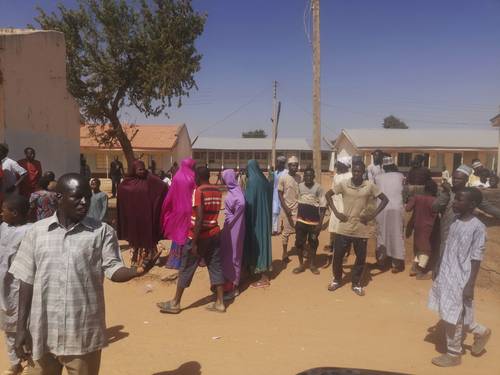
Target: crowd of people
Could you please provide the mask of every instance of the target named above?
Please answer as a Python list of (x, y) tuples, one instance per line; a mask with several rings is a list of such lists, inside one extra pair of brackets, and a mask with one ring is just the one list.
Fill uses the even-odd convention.
[[(273, 260), (272, 235), (281, 235), (282, 250), (281, 261), (286, 268), (292, 254), (297, 254), (298, 264), (291, 272), (300, 274), (308, 270), (315, 275), (320, 273), (317, 260), (320, 232), (328, 227), (329, 241), (325, 249), (332, 261), (332, 279), (327, 289), (333, 293), (346, 283), (343, 269), (352, 248), (355, 256), (350, 279), (352, 292), (361, 297), (366, 293), (363, 279), (369, 238), (376, 238), (376, 267), (396, 273), (405, 271), (405, 237), (413, 237), (413, 260), (409, 275), (419, 280), (433, 278), (428, 307), (437, 311), (446, 325), (447, 353), (431, 361), (438, 366), (460, 365), (465, 332), (474, 333), (473, 355), (483, 351), (492, 330), (477, 323), (473, 315), (474, 285), (485, 250), (486, 232), (484, 224), (473, 214), (477, 208), (500, 219), (500, 209), (484, 200), (480, 189), (496, 188), (498, 178), (476, 159), (471, 166), (462, 165), (453, 172), (451, 180), (443, 178), (440, 190), (421, 155), (416, 157), (407, 176), (400, 172), (392, 157), (378, 150), (373, 153), (373, 163), (366, 168), (360, 157), (341, 157), (337, 160), (331, 188), (326, 190), (317, 182), (314, 170), (308, 166), (300, 176), (298, 158), (279, 156), (275, 168), (266, 177), (256, 160), (249, 160), (244, 173), (230, 169), (222, 170), (216, 184), (210, 183), (210, 171), (207, 166), (197, 166), (193, 159), (187, 158), (166, 174), (147, 167), (143, 161), (135, 160), (126, 172), (117, 157), (111, 163), (112, 197), (117, 197), (116, 230), (108, 223), (108, 194), (100, 190), (100, 180), (92, 177), (82, 161), (80, 173), (65, 174), (56, 181), (54, 173), (43, 171), (33, 148), (25, 148), (26, 158), (16, 162), (8, 157), (8, 146), (0, 143), (2, 218), (0, 230), (0, 322), (5, 334), (11, 368), (4, 374), (60, 374), (64, 367), (72, 374), (98, 374), (101, 350), (106, 344), (105, 333), (103, 277), (115, 282), (124, 282), (143, 275), (158, 263), (162, 250), (158, 243), (164, 239), (172, 241), (165, 266), (173, 271), (168, 280), (178, 280), (173, 298), (157, 304), (161, 313), (180, 314), (183, 293), (190, 285), (198, 267), (207, 267), (215, 301), (207, 306), (207, 310), (218, 313), (226, 312), (225, 301), (238, 297), (242, 283), (247, 280), (254, 289), (270, 287)], [(131, 267), (124, 266), (118, 239), (127, 241), (131, 249)], [(223, 225), (218, 224), (222, 207), (224, 216)], [(21, 362), (29, 359), (24, 368)], [(405, 211), (410, 213), (405, 221)]]

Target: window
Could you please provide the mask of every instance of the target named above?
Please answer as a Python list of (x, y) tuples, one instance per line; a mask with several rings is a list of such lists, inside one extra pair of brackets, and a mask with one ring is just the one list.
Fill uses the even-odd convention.
[(398, 153), (398, 166), (401, 167), (409, 167), (411, 163), (412, 154), (410, 153)]
[(268, 157), (268, 156), (267, 152), (263, 151), (256, 151), (255, 154), (255, 159), (258, 160), (263, 160), (267, 161)]
[(321, 156), (322, 161), (327, 161), (329, 162), (331, 157), (331, 153), (329, 152), (323, 152), (322, 151)]
[(423, 155), (424, 157), (424, 161), (423, 166), (430, 168), (430, 164), (429, 163), (430, 157), (429, 153), (425, 153)]
[(301, 161), (312, 161), (313, 159), (313, 155), (311, 151), (304, 151), (306, 152), (301, 152)]
[(237, 158), (237, 152), (224, 152), (224, 160), (236, 160)]
[(208, 163), (210, 164), (215, 163), (215, 152), (209, 152), (208, 155)]

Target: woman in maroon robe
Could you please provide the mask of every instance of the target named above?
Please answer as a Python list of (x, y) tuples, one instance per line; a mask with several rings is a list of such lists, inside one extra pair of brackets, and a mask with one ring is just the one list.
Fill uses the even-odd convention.
[(117, 198), (118, 236), (120, 240), (126, 240), (133, 249), (132, 258), (132, 265), (142, 266), (143, 262), (153, 258), (157, 252), (157, 244), (161, 238), (160, 218), (163, 201), (168, 189), (167, 185), (156, 176), (148, 172), (143, 161), (137, 160), (133, 163), (130, 176), (126, 177), (119, 186)]

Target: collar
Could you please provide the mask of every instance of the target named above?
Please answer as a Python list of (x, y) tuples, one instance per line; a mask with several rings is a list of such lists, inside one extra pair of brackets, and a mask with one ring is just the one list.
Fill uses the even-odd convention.
[(82, 220), (79, 222), (68, 228), (66, 228), (62, 225), (60, 223), (58, 219), (57, 212), (57, 211), (48, 219), (47, 226), (48, 231), (50, 231), (56, 228), (56, 227), (60, 227), (65, 229), (68, 231), (70, 231), (78, 227), (78, 226), (82, 226), (89, 230), (93, 230), (93, 226), (87, 216)]
[(354, 189), (359, 189), (364, 187), (370, 182), (367, 180), (363, 180), (361, 184), (362, 185), (357, 186), (353, 184), (352, 179), (352, 177), (348, 179), (348, 186)]

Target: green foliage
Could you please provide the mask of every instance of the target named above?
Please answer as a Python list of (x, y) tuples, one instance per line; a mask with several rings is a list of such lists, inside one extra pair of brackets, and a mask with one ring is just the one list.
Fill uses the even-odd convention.
[(386, 117), (383, 122), (383, 128), (388, 129), (408, 129), (408, 127), (405, 122), (396, 117), (392, 115)]
[(259, 129), (255, 130), (245, 132), (242, 132), (242, 138), (267, 138), (267, 134), (264, 129)]
[[(182, 103), (182, 97), (189, 96), (190, 89), (197, 89), (194, 74), (200, 70), (201, 55), (195, 49), (195, 41), (203, 33), (206, 16), (195, 12), (189, 0), (78, 0), (78, 8), (69, 9), (59, 2), (57, 12), (48, 14), (38, 7), (39, 15), (35, 18), (41, 28), (64, 32), (66, 41), (68, 88), (79, 104), (84, 121), (101, 127), (105, 132), (100, 143), (119, 141), (126, 153), (119, 113), (123, 107), (135, 107), (148, 117), (161, 115), (176, 100), (179, 107)], [(109, 128), (103, 124), (112, 124)]]

